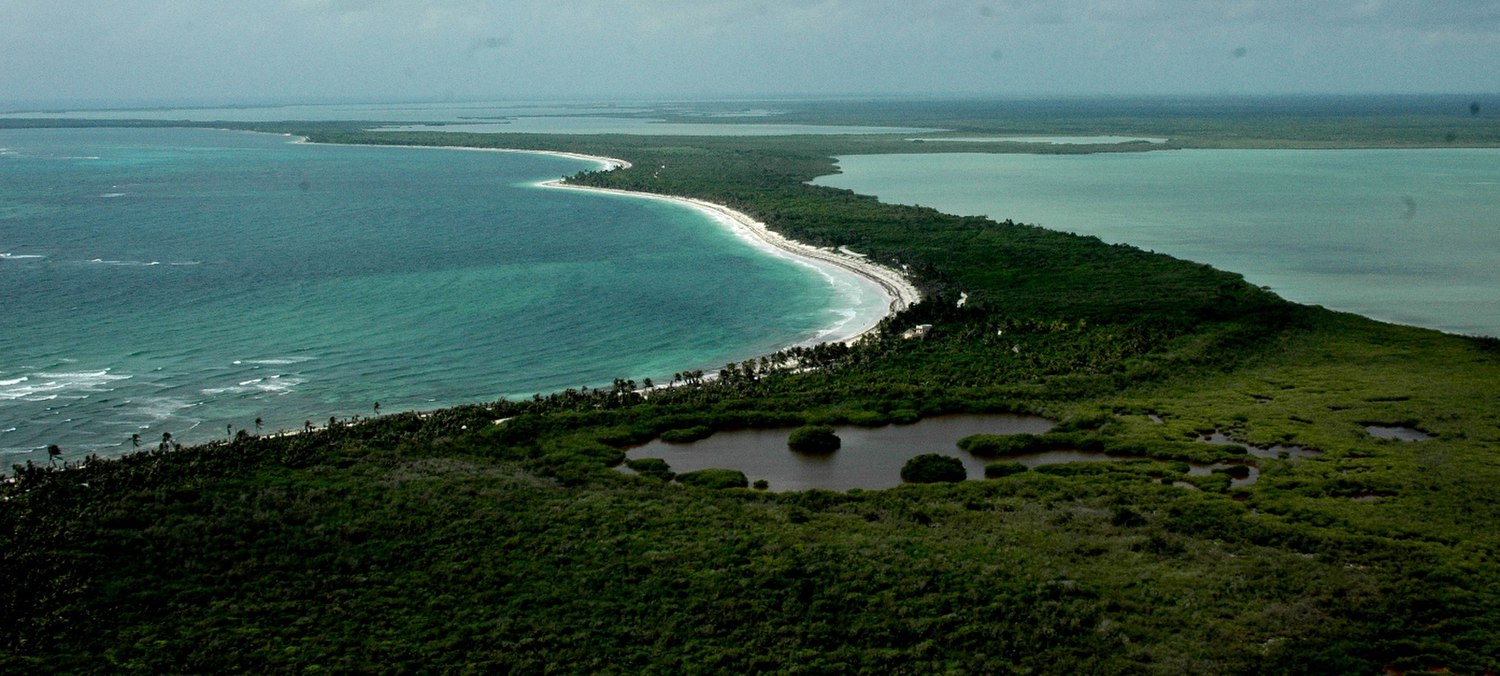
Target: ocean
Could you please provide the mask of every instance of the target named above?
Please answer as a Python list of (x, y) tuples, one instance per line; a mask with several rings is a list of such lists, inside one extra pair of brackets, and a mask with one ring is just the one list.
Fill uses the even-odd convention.
[(1288, 299), (1353, 312), (1378, 319), (1463, 334), (1500, 336), (1500, 189), (1500, 149), (1403, 149), (1399, 150), (1185, 150), (1077, 155), (983, 154), (976, 153), (848, 156), (839, 158), (840, 174), (820, 177), (815, 183), (877, 196), (883, 201), (932, 207), (948, 213), (1006, 219), (1128, 244), (1236, 272)]
[(698, 210), (663, 201), (538, 187), (536, 183), (596, 167), (590, 161), (527, 153), (302, 144), (283, 136), (198, 129), (50, 129), (0, 131), (0, 386), (0, 465), (45, 459), (45, 445), (59, 443), (68, 459), (130, 451), (132, 434), (153, 445), (165, 431), (184, 443), (220, 438), (242, 429), (263, 433), (357, 415), (433, 408), (609, 384), (615, 378), (666, 381), (677, 370), (708, 370), (785, 347), (830, 338), (882, 312), (884, 300), (867, 285), (757, 250)]

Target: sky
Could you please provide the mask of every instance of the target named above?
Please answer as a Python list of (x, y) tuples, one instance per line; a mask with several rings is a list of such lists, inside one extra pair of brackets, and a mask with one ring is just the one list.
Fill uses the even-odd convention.
[(338, 101), (540, 100), (902, 95), (1014, 96), (1435, 93), (1490, 94), (1500, 91), (1500, 0), (592, 0), (0, 0), (0, 105), (187, 103), (202, 104)]

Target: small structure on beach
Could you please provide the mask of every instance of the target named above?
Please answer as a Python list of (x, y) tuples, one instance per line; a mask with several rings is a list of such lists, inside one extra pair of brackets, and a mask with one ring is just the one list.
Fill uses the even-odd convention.
[(933, 324), (921, 324), (902, 332), (902, 339), (920, 338), (925, 339), (933, 328)]

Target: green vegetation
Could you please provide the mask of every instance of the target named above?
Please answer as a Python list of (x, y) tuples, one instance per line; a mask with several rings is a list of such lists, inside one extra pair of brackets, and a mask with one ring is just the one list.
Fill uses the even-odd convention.
[(825, 453), (832, 452), (840, 448), (841, 440), (835, 433), (834, 429), (827, 425), (808, 425), (795, 429), (788, 437), (787, 445), (792, 450), (805, 453)]
[(665, 481), (670, 481), (676, 477), (665, 460), (658, 458), (634, 458), (626, 461), (625, 466), (641, 475), (655, 478)]
[(1028, 471), (1026, 466), (1017, 462), (992, 462), (985, 465), (985, 478), (1001, 478)]
[[(863, 344), (792, 349), (641, 394), (622, 388), (588, 389), (361, 421), (284, 437), (246, 436), (178, 450), (171, 443), (117, 460), (20, 467), (0, 495), (0, 612), (14, 629), (0, 636), (0, 662), (13, 672), (390, 671), (804, 671), (1120, 673), (1375, 673), (1385, 669), (1500, 670), (1500, 503), (1490, 497), (1500, 480), (1500, 342), (1391, 325), (1283, 301), (1230, 272), (1027, 225), (959, 217), (805, 184), (834, 168), (829, 156), (913, 145), (876, 137), (750, 139), (366, 134), (328, 126), (305, 130), (317, 140), (545, 148), (623, 157), (633, 169), (579, 174), (578, 183), (702, 197), (752, 213), (783, 233), (820, 245), (846, 245), (886, 264), (907, 267), (928, 297)], [(900, 422), (944, 412), (1037, 412), (1062, 422), (1051, 434), (966, 440), (1000, 457), (1018, 448), (1103, 449), (1119, 461), (986, 470), (1005, 479), (910, 485), (883, 491), (754, 491), (735, 470), (689, 473), (670, 483), (666, 463), (631, 460), (637, 476), (615, 471), (627, 447), (686, 430)], [(1424, 145), (1423, 117), (1300, 113), (1261, 117), (1121, 116), (1111, 119), (974, 116), (960, 129), (1165, 135), (1227, 145), (1297, 143)], [(1199, 439), (1216, 431), (1255, 447), (1298, 446), (1314, 457), (1261, 458)], [(1260, 480), (1237, 488), (1226, 473), (1188, 475), (1186, 461), (1253, 463)], [(1419, 426), (1434, 438), (1409, 442), (1371, 437), (1364, 423)], [(858, 121), (912, 124), (920, 107), (893, 104)], [(1465, 134), (1495, 139), (1494, 118), (1444, 121)], [(899, 338), (913, 324), (935, 325), (925, 341)], [(962, 122), (959, 104), (932, 112)]]
[(707, 438), (713, 434), (712, 428), (702, 425), (698, 425), (689, 428), (673, 429), (665, 431), (660, 434), (660, 439), (665, 442), (670, 443), (689, 443)]
[(749, 482), (744, 473), (738, 470), (719, 468), (710, 468), (677, 475), (677, 480), (684, 485), (702, 488), (714, 489), (745, 488), (749, 486)]
[(964, 481), (967, 475), (966, 470), (959, 458), (937, 454), (922, 454), (912, 457), (902, 468), (900, 474), (903, 481), (909, 483), (948, 483)]
[(959, 448), (980, 457), (997, 457), (1033, 453), (1061, 448), (1073, 448), (1071, 435), (1042, 435), (1024, 434), (1002, 435), (978, 434), (963, 438), (958, 443)]

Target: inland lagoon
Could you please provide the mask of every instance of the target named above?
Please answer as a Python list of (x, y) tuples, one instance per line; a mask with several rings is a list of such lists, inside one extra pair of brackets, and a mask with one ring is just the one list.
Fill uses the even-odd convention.
[[(718, 468), (743, 472), (749, 481), (765, 481), (770, 490), (836, 490), (889, 488), (902, 484), (901, 469), (907, 461), (922, 454), (937, 454), (959, 459), (969, 480), (986, 479), (988, 464), (1018, 464), (1028, 469), (1079, 462), (1131, 462), (1150, 458), (1110, 455), (1100, 450), (1057, 449), (989, 456), (960, 450), (957, 442), (972, 435), (1035, 435), (1050, 431), (1055, 422), (1035, 415), (995, 414), (960, 414), (931, 417), (913, 423), (868, 427), (844, 424), (831, 428), (840, 442), (836, 450), (800, 451), (789, 448), (789, 438), (795, 429), (779, 428), (727, 430), (687, 443), (674, 443), (658, 439), (630, 450), (627, 455), (633, 461), (650, 458), (663, 460), (671, 471), (680, 474)], [(1187, 475), (1207, 475), (1217, 471), (1230, 474), (1233, 487), (1253, 484), (1260, 473), (1252, 461), (1185, 463)], [(1250, 455), (1273, 458), (1277, 455), (1254, 452), (1264, 450), (1252, 447)], [(622, 464), (620, 470), (631, 474), (634, 470)], [(1204, 443), (1221, 443), (1205, 438)]]
[(1054, 422), (1038, 416), (1007, 414), (953, 415), (924, 419), (913, 424), (877, 427), (839, 426), (834, 429), (842, 441), (840, 449), (831, 453), (802, 453), (789, 450), (787, 441), (790, 429), (752, 429), (719, 432), (703, 440), (681, 445), (658, 440), (628, 452), (630, 458), (662, 458), (674, 472), (682, 473), (715, 467), (742, 470), (751, 481), (766, 479), (773, 490), (884, 488), (900, 485), (900, 468), (911, 457), (925, 453), (939, 453), (961, 458), (971, 479), (982, 478), (986, 461), (958, 450), (956, 441), (972, 434), (1038, 434), (1053, 428)]

